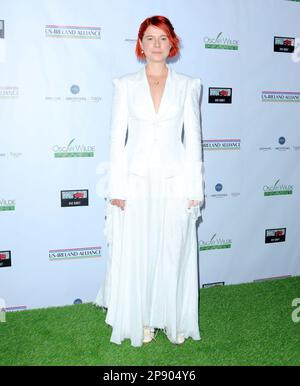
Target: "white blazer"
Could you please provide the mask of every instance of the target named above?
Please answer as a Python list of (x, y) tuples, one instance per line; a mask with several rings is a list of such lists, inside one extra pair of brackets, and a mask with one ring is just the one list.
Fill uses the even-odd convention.
[[(200, 207), (204, 201), (203, 184), (203, 171), (200, 114), (200, 100), (201, 80), (177, 72), (168, 66), (168, 73), (158, 114), (155, 110), (144, 66), (137, 72), (113, 79), (114, 91), (111, 125), (111, 142), (108, 199), (127, 199), (127, 177), (130, 172), (144, 177), (147, 172), (147, 166), (154, 146), (159, 146), (162, 159), (161, 170), (166, 178), (174, 176), (184, 169), (184, 173), (187, 184), (187, 199), (200, 200)], [(184, 145), (181, 140), (183, 127), (184, 129)], [(125, 146), (126, 132), (127, 140)]]

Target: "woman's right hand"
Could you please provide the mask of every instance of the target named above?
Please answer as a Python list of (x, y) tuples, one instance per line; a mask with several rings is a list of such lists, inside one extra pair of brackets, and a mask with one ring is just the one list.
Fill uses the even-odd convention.
[(110, 202), (112, 205), (116, 205), (117, 206), (122, 210), (124, 210), (125, 206), (125, 202), (127, 201), (120, 199), (111, 199)]

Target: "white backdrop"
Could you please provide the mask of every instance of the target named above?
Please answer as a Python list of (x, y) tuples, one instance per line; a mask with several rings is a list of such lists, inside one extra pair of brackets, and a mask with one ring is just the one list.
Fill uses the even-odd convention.
[[(201, 109), (204, 153), (206, 202), (198, 229), (200, 286), (237, 283), (300, 274), (299, 236), (300, 138), (299, 124), (300, 112), (300, 47), (299, 36), (300, 2), (283, 0), (155, 0), (149, 1), (125, 0), (88, 0), (84, 2), (77, 0), (0, 0), (0, 295), (8, 310), (53, 306), (93, 301), (104, 277), (107, 253), (103, 232), (105, 203), (104, 197), (109, 151), (109, 131), (113, 77), (136, 71), (144, 64), (136, 60), (134, 49), (139, 25), (148, 16), (162, 14), (170, 19), (182, 41), (181, 58), (169, 64), (176, 70), (203, 79), (203, 88)], [(232, 93), (231, 103), (209, 103), (210, 87)], [(279, 53), (274, 50), (274, 37), (279, 45)]]

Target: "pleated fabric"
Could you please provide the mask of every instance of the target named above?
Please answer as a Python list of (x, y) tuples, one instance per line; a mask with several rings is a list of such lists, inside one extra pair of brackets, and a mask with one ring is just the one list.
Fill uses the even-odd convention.
[(109, 246), (105, 280), (100, 289), (94, 302), (97, 306), (104, 307), (107, 311), (105, 322), (112, 327), (111, 343), (121, 344), (124, 339), (131, 339), (131, 346), (140, 347), (143, 343), (143, 326), (165, 330), (170, 341), (175, 343), (179, 332), (186, 338), (190, 337), (195, 340), (201, 340), (198, 322), (198, 274), (196, 220), (202, 214), (199, 206), (188, 209), (184, 171), (179, 172), (176, 176), (167, 178), (162, 175), (160, 165), (153, 152), (153, 161), (149, 163), (148, 176), (140, 176), (132, 173), (128, 175), (128, 195), (124, 211), (108, 202), (106, 208), (106, 220), (104, 232)]

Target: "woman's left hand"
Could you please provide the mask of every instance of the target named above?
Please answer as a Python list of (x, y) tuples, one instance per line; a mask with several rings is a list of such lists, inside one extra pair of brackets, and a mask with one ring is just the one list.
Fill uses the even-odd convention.
[(188, 203), (188, 208), (189, 210), (192, 206), (196, 206), (201, 202), (198, 200), (189, 200)]

